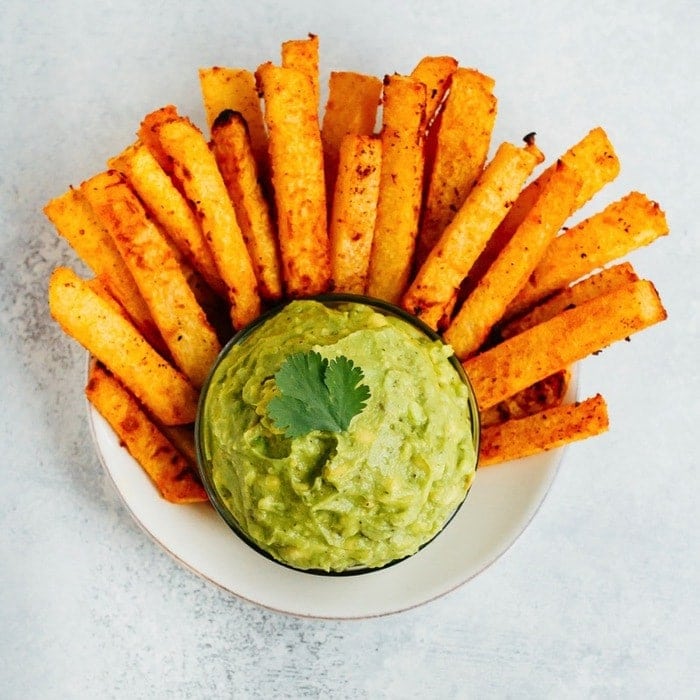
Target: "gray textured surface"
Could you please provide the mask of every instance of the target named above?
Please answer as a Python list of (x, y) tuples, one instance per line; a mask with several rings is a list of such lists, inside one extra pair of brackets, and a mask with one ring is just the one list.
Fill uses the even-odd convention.
[[(304, 2), (208, 3), (77, 2), (27, 3), (8, 0), (0, 8), (0, 335), (2, 474), (0, 500), (0, 696), (4, 698), (415, 697), (694, 697), (698, 691), (699, 552), (697, 532), (698, 306), (697, 278), (698, 110), (698, 11), (696, 2), (478, 3)], [(104, 161), (128, 143), (144, 113), (169, 101), (202, 123), (196, 68), (215, 64), (251, 66), (277, 56), (280, 41), (312, 31), (321, 36), (323, 70), (341, 68), (372, 72), (408, 71), (422, 54), (447, 53), (496, 77), (500, 103), (496, 139), (516, 140), (532, 129), (551, 158), (599, 123), (607, 129), (623, 162), (622, 176), (595, 201), (604, 203), (637, 188), (663, 204), (673, 235), (632, 257), (640, 272), (656, 281), (670, 314), (669, 321), (583, 364), (581, 395), (603, 391), (610, 405), (612, 432), (569, 449), (554, 487), (531, 526), (505, 556), (467, 586), (424, 607), (398, 616), (350, 623), (301, 620), (268, 612), (234, 599), (178, 565), (135, 525), (99, 464), (90, 439), (82, 390), (85, 354), (50, 321), (44, 297), (49, 270), (75, 259), (41, 215), (42, 203), (104, 167)]]

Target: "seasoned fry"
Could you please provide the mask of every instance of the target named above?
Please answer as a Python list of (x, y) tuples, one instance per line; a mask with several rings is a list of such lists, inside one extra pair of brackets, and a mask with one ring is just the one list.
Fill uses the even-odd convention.
[(318, 120), (311, 83), (305, 74), (294, 69), (279, 67), (267, 62), (258, 68), (256, 75), (265, 102), (265, 119), (269, 133), (269, 149), (278, 221), (278, 233), (285, 290), (288, 296), (297, 297), (317, 294), (327, 290), (330, 282), (329, 241), (328, 237), (325, 180), (323, 172), (323, 157)]
[(567, 368), (539, 381), (480, 413), (480, 424), (482, 428), (509, 420), (528, 416), (559, 405), (563, 402), (570, 383), (571, 373)]
[(231, 317), (234, 327), (239, 328), (257, 318), (261, 310), (261, 303), (254, 270), (224, 182), (214, 156), (201, 132), (187, 119), (178, 119), (162, 124), (157, 131), (162, 148), (173, 162), (175, 175), (198, 214), (204, 235), (209, 245), (220, 275), (226, 285)]
[(93, 210), (78, 189), (71, 188), (63, 194), (49, 201), (44, 208), (44, 212), (59, 233), (73, 248), (82, 260), (102, 281), (113, 297), (117, 299), (127, 312), (141, 334), (153, 345), (161, 350), (164, 346), (158, 330), (132, 276), (108, 233), (97, 219)]
[(170, 246), (155, 224), (148, 217), (139, 200), (122, 177), (114, 170), (93, 177), (81, 185), (81, 191), (105, 226), (132, 274), (175, 363), (198, 389), (202, 386), (221, 348), (215, 332), (198, 303)]
[(669, 231), (665, 216), (659, 205), (638, 192), (632, 192), (626, 196), (610, 204), (602, 211), (585, 220), (556, 238), (549, 245), (543, 257), (524, 286), (509, 306), (505, 316), (511, 317), (523, 312), (537, 302), (562, 289), (575, 280), (638, 248), (649, 244)]
[(517, 459), (560, 447), (566, 444), (600, 434), (608, 430), (609, 424), (606, 404), (602, 395), (598, 394), (586, 400), (570, 405), (564, 405), (523, 418), (510, 420), (503, 423), (487, 427), (482, 430), (479, 455), (479, 466), (482, 467)]
[(504, 325), (499, 331), (501, 338), (507, 338), (517, 334), (553, 317), (562, 311), (575, 307), (602, 294), (606, 293), (627, 283), (639, 279), (630, 263), (626, 262), (603, 270), (584, 279), (535, 307), (531, 312)]
[(376, 77), (353, 72), (331, 72), (329, 82), (329, 91), (322, 122), (321, 136), (323, 145), (326, 184), (329, 201), (332, 200), (338, 168), (339, 151), (342, 140), (347, 134), (369, 135), (373, 133), (377, 116), (377, 110), (381, 95), (382, 81)]
[(188, 424), (195, 421), (198, 397), (197, 392), (183, 375), (160, 356), (139, 333), (131, 323), (115, 310), (112, 304), (102, 299), (69, 268), (59, 267), (52, 274), (49, 284), (49, 306), (52, 315), (66, 333), (76, 340), (115, 374), (161, 423), (168, 425)]
[(497, 111), (493, 79), (475, 70), (459, 67), (452, 75), (450, 89), (439, 117), (431, 129), (428, 138), (430, 152), (434, 154), (430, 160), (430, 172), (416, 254), (418, 265), (422, 264), (435, 243), (462, 205), (481, 174), (489, 151)]
[(421, 202), (424, 164), (423, 129), (425, 110), (425, 85), (407, 76), (393, 75), (384, 78), (383, 111), (381, 138), (382, 156), (377, 214), (371, 252), (367, 288), (369, 295), (397, 303), (405, 290), (412, 268)]
[[(582, 186), (577, 197), (575, 209), (579, 209), (595, 195), (603, 186), (616, 178), (620, 169), (619, 160), (606, 133), (600, 126), (589, 132), (582, 140), (573, 146), (559, 159), (578, 173), (582, 179)], [(466, 287), (467, 292), (471, 291), (510, 239), (536, 200), (551, 174), (555, 164), (553, 164), (521, 192), (503, 221), (496, 230), (470, 272)]]
[(165, 426), (157, 425), (158, 429), (162, 432), (177, 450), (184, 456), (188, 463), (196, 467), (197, 461), (194, 433), (194, 428), (192, 425), (172, 426)]
[(311, 81), (317, 112), (319, 107), (320, 86), (319, 71), (319, 40), (317, 35), (309, 34), (307, 39), (284, 41), (281, 47), (281, 55), (282, 67), (297, 70), (308, 76)]
[(139, 140), (147, 147), (163, 170), (171, 177), (173, 174), (173, 165), (168, 155), (163, 149), (161, 145), (158, 130), (162, 124), (179, 118), (176, 107), (172, 105), (167, 105), (159, 109), (155, 110), (150, 113), (142, 120), (138, 133)]
[(330, 221), (331, 273), (334, 291), (361, 294), (365, 291), (376, 216), (381, 164), (381, 141), (375, 136), (349, 135), (342, 140), (340, 151), (340, 167), (336, 185)]
[(537, 164), (538, 159), (528, 151), (506, 142), (501, 145), (463, 205), (431, 251), (402, 300), (403, 307), (420, 318), (436, 330), (453, 300), (461, 284), (492, 233), (503, 218), (527, 178)]
[(652, 283), (644, 279), (628, 284), (588, 301), (573, 309), (563, 311), (553, 318), (529, 329), (464, 362), (464, 367), (474, 388), (480, 410), (485, 410), (540, 380), (613, 343), (665, 319), (666, 312)]
[(252, 262), (262, 299), (277, 301), (282, 297), (282, 281), (276, 236), (267, 202), (264, 197), (258, 178), (258, 172), (244, 119), (240, 113), (225, 109), (217, 118), (212, 127), (212, 149), (234, 208), (238, 222)]
[(548, 245), (571, 214), (582, 182), (576, 171), (559, 161), (541, 191), (540, 195), (511, 239), (479, 282), (476, 288), (466, 299), (444, 334), (445, 340), (452, 345), (457, 357), (463, 359), (477, 352), (493, 328), (502, 317), (506, 309), (537, 265)]
[(426, 104), (423, 127), (425, 130), (430, 125), (450, 85), (451, 78), (458, 66), (457, 60), (449, 56), (426, 56), (420, 60), (411, 73), (411, 77), (423, 83), (426, 88)]
[(177, 504), (204, 502), (209, 500), (191, 462), (182, 455), (148, 417), (136, 400), (119, 382), (116, 378), (99, 364), (95, 364), (91, 369), (86, 389), (87, 398), (110, 425), (132, 456), (142, 467), (164, 499)]
[(159, 224), (191, 266), (199, 272), (210, 287), (220, 295), (225, 296), (226, 288), (220, 276), (215, 262), (196, 217), (179, 190), (174, 185), (172, 180), (160, 166), (150, 150), (138, 140), (108, 162), (110, 168), (118, 170), (128, 181), (155, 220)]

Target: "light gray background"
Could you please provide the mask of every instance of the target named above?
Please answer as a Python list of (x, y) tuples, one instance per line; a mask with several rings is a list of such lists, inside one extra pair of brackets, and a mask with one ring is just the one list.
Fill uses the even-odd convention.
[[(3, 2), (0, 8), (0, 341), (2, 473), (0, 481), (0, 694), (2, 698), (419, 697), (697, 697), (699, 632), (698, 461), (698, 211), (699, 193), (698, 6), (695, 1), (645, 2), (396, 2), (370, 1), (250, 2)], [(85, 354), (50, 321), (45, 300), (47, 276), (55, 266), (75, 260), (40, 212), (46, 200), (104, 168), (105, 160), (130, 142), (143, 114), (170, 101), (202, 124), (197, 67), (217, 64), (253, 67), (277, 56), (281, 40), (320, 34), (323, 70), (350, 69), (374, 73), (408, 72), (422, 55), (447, 53), (496, 77), (500, 116), (494, 140), (517, 140), (533, 129), (546, 155), (553, 159), (598, 123), (606, 128), (622, 160), (622, 175), (595, 200), (595, 209), (636, 188), (662, 203), (673, 234), (631, 257), (641, 274), (654, 280), (670, 313), (669, 321), (585, 361), (581, 371), (581, 394), (605, 393), (613, 427), (608, 435), (570, 447), (546, 502), (529, 528), (506, 555), (468, 585), (431, 604), (398, 616), (349, 623), (301, 620), (257, 608), (215, 588), (175, 562), (132, 521), (99, 463), (90, 438), (83, 395)]]

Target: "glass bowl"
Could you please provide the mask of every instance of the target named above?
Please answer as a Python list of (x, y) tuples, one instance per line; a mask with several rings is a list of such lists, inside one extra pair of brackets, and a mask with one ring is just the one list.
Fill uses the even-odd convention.
[[(364, 296), (349, 294), (327, 294), (301, 300), (284, 302), (260, 316), (257, 320), (235, 334), (221, 351), (202, 389), (195, 427), (195, 438), (199, 473), (210, 500), (215, 509), (235, 534), (261, 555), (280, 565), (310, 574), (336, 576), (364, 574), (395, 565), (424, 548), (439, 535), (457, 513), (469, 492), (478, 463), (480, 430), (478, 409), (473, 389), (460, 362), (452, 353), (447, 358), (462, 388), (457, 390), (461, 396), (460, 406), (464, 411), (463, 419), (450, 426), (449, 442), (453, 445), (459, 439), (473, 451), (473, 466), (467, 477), (466, 486), (461, 487), (458, 499), (440, 520), (438, 527), (408, 552), (379, 563), (365, 564), (351, 564), (346, 567), (321, 568), (311, 565), (300, 566), (251, 535), (244, 521), (249, 516), (240, 514), (246, 506), (229, 505), (227, 499), (237, 500), (232, 491), (242, 492), (239, 482), (232, 487), (222, 485), (216, 473), (219, 465), (226, 463), (240, 474), (248, 464), (248, 459), (236, 451), (228, 460), (224, 458), (220, 440), (213, 437), (212, 424), (225, 425), (232, 412), (212, 418), (208, 411), (229, 399), (222, 396), (223, 381), (232, 361), (235, 369), (236, 353), (246, 352), (275, 318), (291, 304), (315, 303), (334, 311), (347, 311), (354, 308), (365, 307), (389, 320), (389, 325), (397, 325), (407, 333), (440, 348), (441, 358), (449, 355), (440, 336), (418, 319), (390, 303)], [(256, 387), (272, 380), (269, 372), (259, 379), (246, 369), (241, 375)], [(321, 324), (316, 330), (314, 340), (322, 347), (330, 330)], [(298, 351), (296, 341), (291, 341), (289, 348), (284, 347), (287, 355)], [(407, 397), (396, 395), (397, 404), (406, 403)], [(247, 424), (244, 430), (237, 430), (238, 437), (248, 433)], [(278, 478), (258, 474), (254, 479)], [(301, 313), (301, 307), (296, 305), (295, 310)], [(335, 492), (342, 495), (342, 487)], [(367, 318), (376, 319), (373, 313)], [(329, 550), (336, 546), (328, 544)], [(246, 494), (249, 503), (251, 494)], [(278, 343), (272, 350), (280, 348)]]

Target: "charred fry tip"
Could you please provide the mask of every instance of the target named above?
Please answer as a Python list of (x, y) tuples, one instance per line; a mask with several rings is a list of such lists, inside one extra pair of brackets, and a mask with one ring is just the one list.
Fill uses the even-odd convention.
[(535, 131), (527, 133), (523, 138), (523, 141), (528, 145), (535, 145), (535, 141), (536, 133)]

